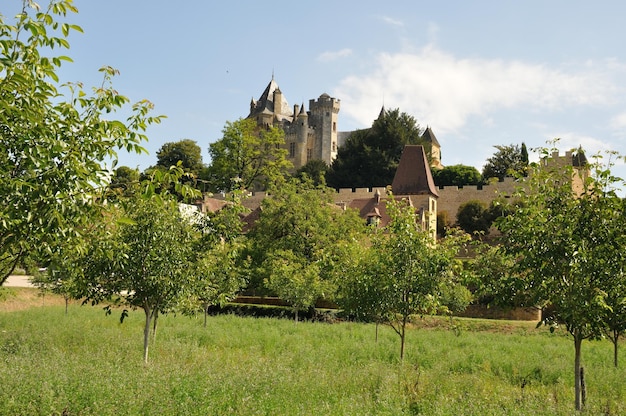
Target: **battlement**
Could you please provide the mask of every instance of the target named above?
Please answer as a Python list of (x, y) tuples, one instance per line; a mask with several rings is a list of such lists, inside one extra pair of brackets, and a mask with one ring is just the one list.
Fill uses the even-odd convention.
[(333, 112), (338, 113), (340, 108), (340, 100), (336, 98), (331, 97), (327, 94), (323, 94), (317, 99), (309, 99), (309, 110), (314, 113), (316, 110), (327, 109), (332, 109)]

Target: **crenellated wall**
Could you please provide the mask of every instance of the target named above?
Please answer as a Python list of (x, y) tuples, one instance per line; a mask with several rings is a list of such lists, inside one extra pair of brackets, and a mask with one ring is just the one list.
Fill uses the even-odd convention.
[[(438, 188), (437, 209), (438, 213), (446, 212), (449, 225), (456, 221), (456, 216), (459, 208), (462, 204), (474, 200), (481, 201), (487, 206), (497, 198), (510, 198), (517, 189), (524, 186), (524, 181), (512, 178), (504, 178), (504, 181), (493, 181), (486, 185), (478, 186), (447, 186)], [(373, 188), (344, 188), (337, 190), (333, 198), (338, 205), (347, 206), (354, 200), (359, 199), (374, 198), (377, 191), (382, 195), (386, 195), (387, 187), (375, 187)], [(544, 161), (540, 164), (544, 167), (561, 168), (572, 164), (572, 152), (566, 152), (563, 156), (553, 153), (549, 162)], [(251, 192), (248, 198), (244, 199), (244, 205), (249, 209), (253, 210), (260, 206), (261, 201), (268, 195), (264, 192)], [(576, 171), (571, 179), (574, 190), (582, 187), (582, 178)], [(223, 199), (223, 196), (215, 196), (216, 199)], [(584, 173), (587, 171), (579, 171)]]
[(460, 206), (465, 203), (474, 200), (482, 201), (486, 206), (490, 205), (492, 201), (498, 198), (509, 198), (519, 187), (523, 186), (523, 182), (518, 181), (513, 178), (505, 178), (500, 182), (493, 182), (487, 185), (479, 186), (468, 186), (458, 187), (454, 186), (438, 187), (439, 196), (438, 203), (438, 213), (446, 212), (449, 223), (455, 223), (457, 213)]

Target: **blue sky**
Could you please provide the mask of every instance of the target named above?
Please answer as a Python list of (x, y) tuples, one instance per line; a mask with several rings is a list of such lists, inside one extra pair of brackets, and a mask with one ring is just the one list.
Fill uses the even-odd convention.
[[(122, 73), (115, 81), (115, 88), (135, 101), (146, 98), (155, 104), (155, 113), (169, 117), (160, 125), (149, 129), (148, 156), (120, 153), (120, 164), (144, 169), (156, 162), (156, 151), (166, 142), (189, 138), (198, 142), (208, 163), (208, 144), (219, 139), (225, 123), (247, 115), (251, 98), (258, 98), (273, 75), (290, 105), (305, 103), (325, 92), (341, 100), (339, 131), (368, 127), (384, 105), (413, 115), (422, 127), (430, 126), (441, 144), (443, 165), (464, 164), (481, 168), (496, 146), (525, 142), (529, 148), (545, 146), (547, 140), (559, 137), (562, 150), (582, 145), (589, 154), (612, 149), (626, 155), (626, 24), (626, 1), (533, 0), (521, 1), (329, 1), (249, 1), (73, 0), (80, 12), (68, 20), (83, 27), (85, 34), (72, 34), (69, 54), (74, 60), (59, 72), (63, 81), (81, 81), (90, 87), (100, 84), (98, 67), (112, 65)], [(14, 14), (5, 1), (0, 10), (5, 15)], [(626, 177), (622, 163), (614, 169), (619, 176)], [(21, 0), (10, 0), (18, 11)]]

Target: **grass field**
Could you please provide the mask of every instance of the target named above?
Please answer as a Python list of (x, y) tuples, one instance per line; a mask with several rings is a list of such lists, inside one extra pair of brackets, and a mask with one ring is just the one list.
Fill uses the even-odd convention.
[[(399, 340), (389, 327), (381, 327), (379, 341), (375, 341), (375, 325), (351, 323), (297, 323), (285, 319), (249, 318), (226, 315), (210, 317), (207, 328), (203, 328), (202, 317), (166, 316), (161, 319), (156, 341), (151, 347), (149, 365), (142, 364), (142, 312), (132, 312), (122, 325), (116, 315), (105, 316), (101, 308), (72, 304), (66, 316), (62, 299), (36, 297), (34, 289), (22, 289), (3, 294), (0, 303), (0, 415), (411, 415), (572, 415), (573, 411), (573, 343), (566, 335), (535, 328), (535, 323), (456, 319), (457, 331), (450, 330), (447, 319), (430, 318), (418, 321), (408, 336), (405, 363), (398, 363)], [(626, 367), (613, 369), (611, 342), (600, 341), (583, 344), (588, 399), (585, 415), (626, 414)]]

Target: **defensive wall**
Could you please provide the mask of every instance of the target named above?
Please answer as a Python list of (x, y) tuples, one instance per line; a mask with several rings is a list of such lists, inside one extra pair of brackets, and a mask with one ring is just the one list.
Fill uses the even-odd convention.
[[(448, 225), (455, 223), (458, 210), (460, 206), (469, 201), (477, 200), (488, 206), (493, 201), (499, 198), (509, 199), (519, 187), (523, 187), (524, 182), (514, 178), (505, 178), (501, 181), (492, 181), (484, 185), (468, 185), (460, 187), (452, 186), (438, 187), (437, 212), (444, 214), (447, 219)], [(337, 190), (333, 197), (334, 202), (341, 206), (347, 206), (355, 199), (375, 198), (377, 190), (381, 196), (386, 195), (386, 187), (374, 187), (372, 188), (342, 188)], [(564, 169), (565, 165), (580, 168), (576, 165), (572, 151), (567, 151), (563, 156), (556, 152), (552, 153), (550, 159), (544, 159), (541, 163), (542, 168)], [(252, 210), (258, 208), (263, 200), (268, 194), (264, 192), (252, 192), (243, 201), (244, 206)], [(571, 179), (574, 191), (582, 191), (582, 182), (587, 172), (586, 170), (579, 171), (578, 175), (575, 171)], [(224, 195), (217, 195), (212, 198), (224, 199)]]

